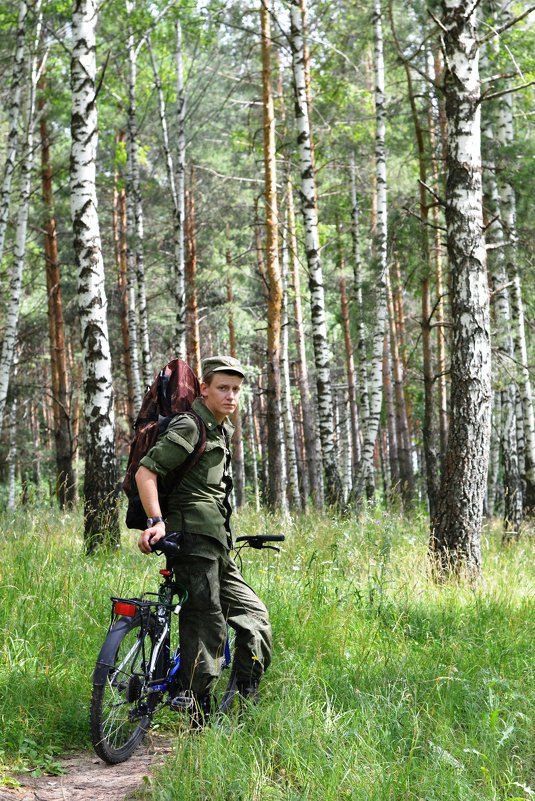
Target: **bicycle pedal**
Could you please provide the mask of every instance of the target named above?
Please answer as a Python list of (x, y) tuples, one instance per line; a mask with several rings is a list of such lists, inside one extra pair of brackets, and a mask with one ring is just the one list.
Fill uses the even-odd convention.
[(194, 700), (190, 693), (182, 692), (169, 699), (168, 703), (171, 709), (175, 711), (184, 711), (188, 710), (192, 708), (194, 704)]

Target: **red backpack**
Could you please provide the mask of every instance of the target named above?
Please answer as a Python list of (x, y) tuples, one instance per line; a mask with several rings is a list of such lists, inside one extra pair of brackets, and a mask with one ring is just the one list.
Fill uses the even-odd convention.
[(166, 477), (165, 488), (158, 478), (159, 499), (163, 518), (167, 513), (167, 496), (170, 489), (177, 486), (188, 471), (199, 461), (206, 447), (206, 428), (200, 417), (191, 410), (192, 401), (200, 395), (200, 386), (196, 375), (186, 362), (180, 359), (174, 359), (165, 366), (147, 389), (138, 415), (133, 427), (135, 432), (130, 448), (126, 474), (122, 486), (128, 498), (128, 506), (126, 516), (126, 524), (128, 528), (144, 530), (146, 526), (147, 515), (141, 502), (135, 480), (135, 476), (141, 460), (150, 450), (159, 436), (165, 432), (173, 418), (178, 414), (186, 413), (194, 419), (199, 431), (199, 437), (193, 451), (171, 476)]

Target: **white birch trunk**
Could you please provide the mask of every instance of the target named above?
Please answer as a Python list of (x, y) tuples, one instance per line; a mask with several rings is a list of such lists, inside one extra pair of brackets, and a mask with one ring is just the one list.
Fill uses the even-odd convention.
[(21, 112), (21, 97), (25, 76), (25, 42), (28, 7), (26, 0), (20, 0), (17, 27), (16, 46), (13, 65), (12, 81), (10, 91), (8, 117), (8, 132), (6, 148), (6, 156), (0, 200), (0, 264), (3, 257), (5, 238), (10, 206), (12, 179), (15, 168), (18, 147), (19, 123)]
[[(134, 180), (134, 172), (137, 168), (137, 137), (136, 104), (137, 57), (131, 20), (129, 20), (128, 43), (128, 92), (127, 137), (126, 192), (127, 218), (126, 228), (127, 244), (127, 313), (129, 349), (132, 381), (133, 405), (136, 415), (140, 408), (142, 400), (142, 393), (140, 375), (138, 337), (136, 254), (135, 197)], [(133, 10), (133, 3), (126, 2), (127, 14), (130, 16)]]
[(369, 414), (369, 402), (366, 349), (366, 339), (364, 323), (363, 295), (362, 291), (363, 277), (360, 245), (359, 209), (356, 185), (356, 167), (354, 154), (351, 153), (351, 187), (353, 258), (354, 292), (357, 339), (356, 348), (357, 352), (358, 398), (358, 403), (361, 421), (365, 421)]
[(304, 511), (306, 511), (308, 500), (307, 486), (309, 486), (315, 506), (319, 510), (323, 508), (323, 489), (322, 472), (320, 468), (321, 455), (316, 431), (314, 411), (309, 386), (302, 303), (301, 298), (300, 266), (297, 249), (297, 238), (295, 228), (295, 220), (292, 183), (288, 178), (287, 207), (287, 213), (289, 241), (292, 269), (293, 304), (295, 321), (296, 367), (302, 414), (303, 439), (306, 467), (305, 473), (309, 481), (304, 480)]
[(73, 4), (71, 80), (72, 92), (71, 143), (71, 211), (73, 226), (74, 249), (78, 271), (78, 299), (82, 342), (84, 373), (85, 460), (84, 505), (86, 551), (91, 552), (100, 542), (117, 543), (119, 535), (116, 501), (116, 486), (115, 427), (111, 364), (107, 320), (107, 302), (104, 283), (105, 279), (97, 207), (96, 184), (97, 116), (95, 91), (97, 0), (76, 0)]
[(17, 397), (14, 397), (9, 411), (8, 418), (9, 429), (8, 434), (8, 450), (6, 459), (8, 476), (7, 485), (8, 489), (6, 509), (10, 511), (14, 510), (16, 506), (16, 477), (17, 455), (17, 429), (18, 401)]
[(291, 509), (298, 509), (302, 508), (299, 490), (294, 420), (292, 413), (289, 354), (289, 327), (288, 304), (288, 269), (289, 255), (287, 243), (286, 229), (283, 229), (282, 246), (282, 287), (283, 291), (282, 298), (281, 321), (281, 351), (280, 366), (282, 379), (281, 384), (281, 409), (284, 428), (287, 474), (287, 498)]
[(501, 402), (502, 418), (501, 435), (503, 466), (504, 502), (504, 539), (508, 540), (519, 537), (523, 505), (521, 481), (518, 460), (516, 413), (516, 386), (510, 375), (514, 373), (514, 344), (511, 332), (512, 324), (509, 297), (505, 249), (505, 237), (501, 222), (499, 193), (496, 178), (496, 169), (494, 161), (494, 137), (491, 123), (487, 121), (483, 128), (483, 134), (486, 152), (484, 167), (485, 206), (489, 221), (486, 230), (489, 245), (493, 246), (488, 255), (489, 274), (493, 291), (493, 304), (495, 320), (494, 349), (498, 355), (496, 372), (501, 392)]
[(312, 152), (311, 129), (307, 101), (302, 10), (300, 0), (291, 0), (291, 42), (295, 100), (295, 107), (300, 174), (301, 180), (300, 191), (301, 207), (304, 221), (305, 245), (308, 266), (313, 340), (316, 372), (319, 426), (323, 466), (325, 473), (326, 498), (330, 504), (339, 504), (343, 493), (337, 462), (333, 432), (333, 398), (330, 367), (332, 355), (328, 346), (323, 275), (321, 264), (315, 185), (315, 176)]
[(175, 24), (175, 61), (176, 83), (176, 108), (177, 130), (176, 161), (176, 199), (175, 220), (177, 295), (182, 291), (184, 298), (184, 320), (177, 319), (177, 333), (182, 324), (185, 338), (186, 327), (185, 262), (185, 221), (186, 145), (185, 123), (186, 111), (186, 98), (184, 86), (182, 30), (180, 21), (177, 17)]
[(491, 358), (489, 316), (489, 296), (486, 267), (486, 252), (483, 233), (481, 168), (479, 50), (476, 34), (474, 6), (469, 9), (463, 0), (442, 0), (446, 70), (444, 85), (448, 126), (448, 141), (446, 203), (447, 242), (451, 271), (452, 346), (451, 370), (450, 429), (440, 493), (431, 527), (430, 548), (438, 575), (444, 577), (451, 574), (477, 576), (481, 567), (480, 541), (483, 504), (486, 486), (490, 435), (491, 379)]
[(26, 242), (30, 202), (32, 173), (34, 156), (34, 118), (37, 82), (37, 49), (40, 37), (42, 17), (41, 0), (37, 0), (35, 5), (36, 25), (33, 49), (30, 61), (26, 108), (26, 134), (21, 171), (20, 202), (17, 218), (13, 259), (13, 264), (2, 346), (0, 354), (0, 432), (2, 427), (12, 365), (14, 360), (20, 311), (23, 272), (26, 250)]
[(374, 485), (373, 470), (373, 456), (379, 428), (383, 394), (383, 355), (384, 335), (387, 316), (387, 304), (386, 283), (388, 266), (387, 261), (387, 181), (385, 143), (386, 114), (384, 81), (385, 77), (381, 4), (380, 0), (374, 0), (374, 51), (375, 85), (376, 136), (375, 145), (377, 222), (375, 237), (375, 259), (377, 266), (375, 309), (375, 324), (373, 333), (370, 363), (368, 374), (369, 398), (369, 415), (363, 422), (363, 441), (360, 464), (356, 473), (353, 489), (353, 496), (357, 504), (362, 502), (366, 486), (370, 488)]
[[(518, 364), (517, 377), (522, 408), (522, 416), (524, 423), (524, 449), (525, 513), (531, 516), (535, 513), (535, 417), (533, 392), (530, 374), (525, 329), (525, 319), (522, 292), (522, 285), (517, 256), (516, 201), (514, 188), (503, 175), (500, 181), (501, 214), (506, 234), (507, 244), (506, 253), (508, 278), (511, 283), (510, 296), (512, 319), (512, 327), (516, 360)], [(498, 98), (498, 123), (496, 129), (496, 139), (505, 148), (510, 147), (514, 140), (513, 113), (513, 100), (511, 92)]]
[(174, 342), (174, 349), (177, 356), (186, 358), (186, 307), (184, 262), (183, 215), (181, 217), (179, 202), (176, 185), (173, 158), (170, 146), (164, 95), (162, 86), (153, 50), (149, 40), (147, 40), (154, 76), (154, 81), (159, 103), (159, 112), (164, 152), (164, 157), (171, 196), (173, 212), (174, 273), (174, 287), (176, 311), (176, 318)]

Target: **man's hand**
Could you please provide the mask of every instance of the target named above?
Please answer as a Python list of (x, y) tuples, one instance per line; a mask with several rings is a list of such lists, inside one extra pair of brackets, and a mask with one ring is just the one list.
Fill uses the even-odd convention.
[(143, 531), (138, 541), (138, 546), (141, 551), (146, 554), (150, 553), (158, 541), (164, 538), (166, 534), (165, 523), (162, 521)]

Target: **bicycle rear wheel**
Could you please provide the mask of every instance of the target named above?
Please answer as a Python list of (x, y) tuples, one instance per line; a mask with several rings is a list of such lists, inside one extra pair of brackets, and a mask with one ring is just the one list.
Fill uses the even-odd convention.
[(141, 743), (150, 725), (152, 712), (158, 701), (159, 693), (149, 693), (147, 686), (147, 676), (152, 649), (155, 640), (154, 625), (151, 618), (146, 626), (141, 626), (141, 619), (139, 614), (132, 618), (120, 617), (111, 629), (101, 649), (93, 676), (93, 688), (90, 712), (91, 735), (94, 748), (99, 757), (109, 764), (118, 764), (128, 759)]

